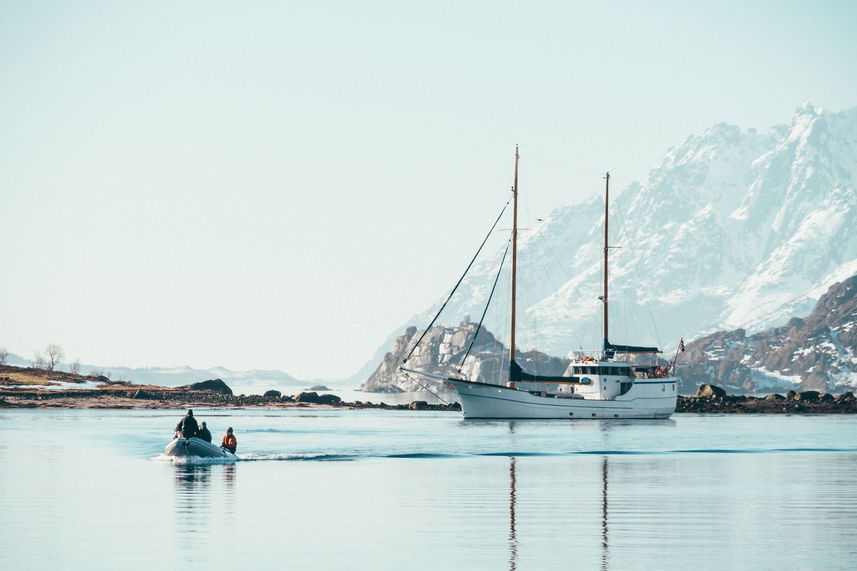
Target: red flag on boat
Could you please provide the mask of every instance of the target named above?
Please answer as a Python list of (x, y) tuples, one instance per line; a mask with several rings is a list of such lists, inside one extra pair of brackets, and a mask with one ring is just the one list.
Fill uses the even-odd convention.
[(685, 350), (685, 346), (682, 338), (681, 337), (679, 345), (679, 349), (683, 355), (686, 351)]

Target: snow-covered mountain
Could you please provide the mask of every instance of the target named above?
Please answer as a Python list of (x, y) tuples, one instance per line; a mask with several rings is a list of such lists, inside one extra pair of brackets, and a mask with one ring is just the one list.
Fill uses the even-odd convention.
[[(792, 316), (807, 315), (829, 286), (857, 272), (857, 108), (839, 112), (822, 111), (806, 103), (797, 109), (789, 124), (777, 125), (763, 133), (721, 123), (671, 149), (643, 184), (631, 183), (618, 194), (611, 188), (610, 274), (611, 342), (634, 344), (655, 344), (674, 348), (680, 337), (692, 339), (714, 331), (744, 328), (750, 333), (786, 322)], [(560, 208), (521, 235), (519, 242), (518, 346), (564, 357), (572, 348), (599, 349), (601, 342), (601, 292), (603, 212), (603, 181), (594, 180), (592, 199)], [(480, 315), (499, 264), (501, 252), (475, 266), (437, 323), (456, 323), (466, 316)], [(504, 292), (496, 293), (501, 309), (489, 312), (485, 326), (498, 333), (508, 329)], [(440, 303), (415, 317), (391, 335), (391, 341), (409, 325), (425, 327)]]

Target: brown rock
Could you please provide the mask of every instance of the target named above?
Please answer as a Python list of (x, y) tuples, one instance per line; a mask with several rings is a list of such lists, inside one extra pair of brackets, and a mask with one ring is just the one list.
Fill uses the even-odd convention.
[(819, 402), (820, 393), (817, 391), (804, 391), (799, 393), (795, 397), (795, 401), (808, 402)]
[(721, 388), (714, 385), (706, 384), (702, 384), (696, 392), (696, 396), (706, 398), (718, 397), (722, 398), (722, 397), (726, 396), (726, 392)]
[(184, 387), (182, 387), (188, 390), (199, 391), (208, 391), (223, 394), (233, 395), (233, 391), (220, 379), (213, 379), (191, 384)]

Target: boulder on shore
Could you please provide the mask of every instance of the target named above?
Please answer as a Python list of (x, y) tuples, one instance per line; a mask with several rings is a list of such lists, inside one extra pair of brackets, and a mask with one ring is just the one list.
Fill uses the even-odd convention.
[(188, 390), (213, 392), (232, 396), (233, 392), (231, 389), (225, 382), (220, 379), (213, 379), (187, 385), (183, 388)]
[(329, 394), (320, 395), (315, 392), (302, 392), (294, 397), (294, 401), (301, 403), (326, 404), (331, 405), (339, 405), (341, 402), (341, 398), (335, 395)]
[(283, 395), (280, 391), (271, 389), (265, 392), (263, 396), (265, 397), (272, 398), (279, 398)]
[(706, 384), (702, 384), (699, 388), (696, 393), (696, 397), (702, 398), (721, 397), (725, 397), (727, 392), (723, 389), (714, 385)]

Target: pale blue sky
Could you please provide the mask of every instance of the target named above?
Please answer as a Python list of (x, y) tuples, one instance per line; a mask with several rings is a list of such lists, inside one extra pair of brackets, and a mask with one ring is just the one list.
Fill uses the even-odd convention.
[(0, 4), (0, 345), (27, 358), (50, 342), (64, 345), (68, 358), (105, 365), (179, 365), (282, 369), (301, 378), (348, 376), (361, 367), (390, 332), (450, 289), (507, 196), (515, 144), (522, 145), (521, 195), (533, 217), (601, 190), (600, 172), (611, 168), (618, 188), (643, 178), (669, 147), (719, 121), (762, 129), (787, 121), (803, 100), (831, 110), (857, 106), (856, 2), (145, 2), (7, 2)]

